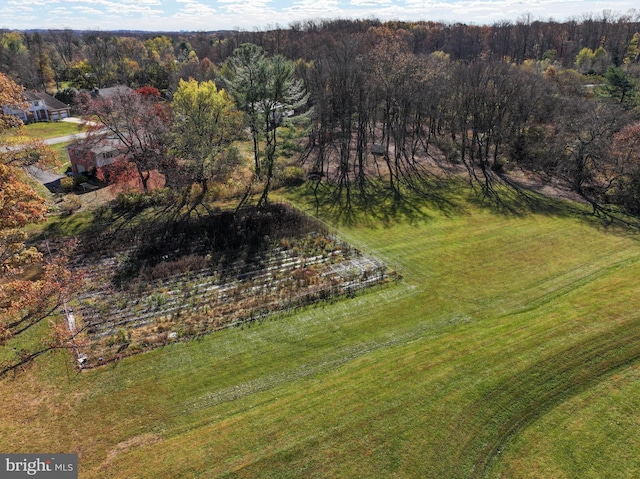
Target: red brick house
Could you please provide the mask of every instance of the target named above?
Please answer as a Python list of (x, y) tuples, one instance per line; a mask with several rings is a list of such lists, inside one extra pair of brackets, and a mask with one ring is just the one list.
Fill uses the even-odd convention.
[(122, 145), (118, 140), (105, 138), (96, 144), (88, 144), (85, 142), (75, 142), (68, 146), (67, 149), (71, 163), (71, 168), (74, 173), (96, 173), (100, 168), (112, 164), (119, 156), (123, 154)]

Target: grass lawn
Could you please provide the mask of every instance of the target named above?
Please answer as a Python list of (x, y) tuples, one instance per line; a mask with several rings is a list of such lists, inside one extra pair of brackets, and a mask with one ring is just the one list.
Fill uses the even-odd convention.
[(62, 352), (44, 358), (28, 371), (0, 382), (0, 450), (11, 452), (79, 452), (81, 478), (358, 477), (453, 478), (493, 477), (518, 478), (640, 477), (638, 453), (640, 393), (640, 244), (628, 231), (602, 225), (577, 210), (549, 202), (534, 204), (535, 213), (501, 213), (479, 204), (466, 190), (450, 195), (447, 210), (427, 204), (404, 213), (390, 209), (340, 222), (328, 210), (319, 210), (321, 218), (337, 226), (344, 236), (401, 270), (405, 280), (358, 296), (161, 349), (78, 375), (71, 367), (69, 356)]
[(66, 142), (62, 143), (58, 143), (50, 146), (57, 152), (60, 166), (56, 168), (56, 171), (61, 174), (64, 174), (71, 165), (70, 159), (68, 154), (67, 147), (71, 142)]
[(76, 134), (84, 130), (84, 127), (75, 123), (65, 122), (39, 122), (26, 125), (19, 130), (13, 130), (10, 134), (5, 132), (1, 138), (0, 136), (0, 141), (4, 138), (9, 138), (23, 134), (26, 141), (30, 139), (47, 139), (70, 135)]

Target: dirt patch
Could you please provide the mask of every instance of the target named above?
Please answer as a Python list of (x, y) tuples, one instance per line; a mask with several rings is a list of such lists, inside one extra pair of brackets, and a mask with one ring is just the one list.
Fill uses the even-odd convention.
[(547, 176), (519, 169), (515, 169), (510, 171), (505, 175), (507, 179), (518, 187), (536, 192), (545, 196), (557, 199), (574, 201), (581, 203), (586, 203), (584, 199), (578, 194), (565, 185), (559, 180), (555, 178), (550, 178)]
[(161, 438), (154, 434), (147, 433), (133, 437), (116, 445), (113, 449), (110, 450), (101, 466), (101, 470), (107, 470), (118, 456), (130, 450), (152, 444), (159, 442)]

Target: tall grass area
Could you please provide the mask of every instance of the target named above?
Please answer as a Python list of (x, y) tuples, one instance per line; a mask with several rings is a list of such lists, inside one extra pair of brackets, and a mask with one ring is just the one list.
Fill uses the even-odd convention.
[(640, 477), (639, 443), (640, 311), (640, 246), (634, 234), (596, 222), (575, 209), (551, 202), (539, 203), (536, 212), (503, 213), (481, 205), (466, 191), (457, 191), (446, 210), (425, 204), (405, 215), (391, 212), (355, 217), (345, 225), (321, 208), (318, 213), (351, 240), (401, 270), (404, 280), (360, 295), (161, 349), (79, 374), (72, 369), (70, 356), (61, 352), (43, 359), (26, 372), (0, 382), (0, 450), (11, 452), (79, 452), (81, 478), (247, 478), (380, 477), (421, 478), (528, 477), (561, 478)]

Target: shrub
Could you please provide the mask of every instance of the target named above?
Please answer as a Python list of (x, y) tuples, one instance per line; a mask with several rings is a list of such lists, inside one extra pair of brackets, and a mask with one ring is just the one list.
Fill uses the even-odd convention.
[(119, 328), (116, 332), (109, 337), (106, 342), (107, 346), (111, 346), (128, 344), (130, 341), (130, 332), (128, 332), (123, 328)]
[(78, 93), (78, 90), (72, 87), (68, 87), (55, 93), (54, 97), (60, 101), (68, 105), (72, 105), (73, 104)]
[(168, 188), (160, 188), (147, 193), (133, 192), (123, 192), (119, 194), (114, 201), (114, 208), (117, 209), (127, 211), (138, 211), (151, 206), (161, 206), (170, 204), (176, 201), (176, 193)]
[(283, 186), (299, 186), (305, 182), (305, 173), (303, 168), (296, 166), (287, 166), (282, 172), (279, 178), (280, 182)]
[(74, 181), (72, 177), (65, 177), (60, 180), (60, 185), (63, 192), (67, 193), (72, 192), (75, 186)]
[(114, 208), (123, 211), (139, 211), (153, 205), (153, 197), (148, 194), (133, 192), (128, 192), (126, 193), (119, 193), (114, 202)]
[(280, 145), (280, 148), (282, 156), (289, 158), (302, 151), (302, 147), (298, 144), (292, 140), (284, 139)]
[(68, 195), (59, 207), (61, 212), (68, 214), (70, 214), (80, 209), (82, 205), (80, 200), (74, 195)]
[(620, 178), (610, 194), (610, 198), (611, 202), (620, 206), (628, 213), (635, 215), (640, 214), (640, 174), (635, 172), (630, 175)]
[(74, 186), (77, 186), (83, 183), (88, 182), (89, 178), (87, 176), (80, 174), (82, 175), (76, 175), (72, 177), (73, 182)]
[(147, 301), (147, 305), (149, 309), (158, 309), (162, 307), (167, 301), (167, 297), (161, 293), (155, 292), (150, 296), (148, 297)]
[(500, 159), (496, 159), (492, 165), (491, 170), (499, 174), (504, 172), (505, 168), (505, 161)]
[(180, 274), (186, 273), (190, 271), (197, 271), (207, 267), (207, 261), (206, 257), (198, 255), (188, 255), (180, 258), (174, 261), (163, 261), (155, 265), (145, 265), (140, 269), (139, 276), (141, 280), (149, 281), (168, 278)]
[(174, 192), (169, 188), (165, 187), (153, 190), (148, 194), (151, 198), (150, 200), (152, 204), (160, 206), (170, 204), (176, 201), (176, 196)]

